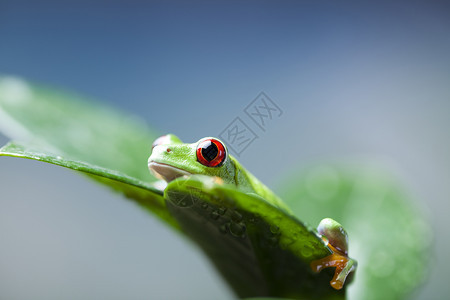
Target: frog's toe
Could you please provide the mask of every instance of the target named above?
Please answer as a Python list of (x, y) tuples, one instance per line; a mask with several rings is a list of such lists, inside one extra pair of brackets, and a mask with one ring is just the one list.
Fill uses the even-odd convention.
[(351, 272), (355, 271), (356, 267), (356, 263), (357, 262), (352, 259), (348, 258), (348, 260), (346, 264), (345, 264), (343, 268), (339, 267), (336, 267), (335, 274), (333, 278), (330, 282), (331, 286), (336, 289), (338, 289), (338, 290), (342, 288), (348, 276)]
[(338, 290), (342, 288), (348, 275), (356, 269), (356, 261), (343, 255), (338, 254), (334, 253), (324, 258), (320, 259), (311, 262), (311, 267), (314, 272), (320, 272), (322, 269), (330, 267), (336, 267), (335, 272), (330, 284), (332, 287)]

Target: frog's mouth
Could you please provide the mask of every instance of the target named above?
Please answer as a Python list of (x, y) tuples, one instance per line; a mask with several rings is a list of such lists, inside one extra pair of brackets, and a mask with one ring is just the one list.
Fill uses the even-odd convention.
[(192, 175), (192, 174), (186, 171), (170, 165), (162, 163), (152, 161), (148, 163), (148, 166), (150, 170), (157, 178), (162, 179), (168, 183), (173, 180), (179, 177)]

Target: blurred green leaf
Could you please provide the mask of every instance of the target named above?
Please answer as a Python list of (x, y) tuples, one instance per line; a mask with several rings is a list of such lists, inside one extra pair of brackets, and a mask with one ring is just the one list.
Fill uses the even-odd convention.
[(154, 213), (176, 229), (177, 224), (167, 211), (161, 191), (149, 183), (157, 181), (148, 171), (147, 160), (151, 150), (151, 143), (157, 136), (145, 123), (137, 118), (77, 96), (33, 85), (14, 77), (0, 77), (0, 130), (6, 135), (21, 142), (11, 143), (2, 148), (0, 155), (28, 158), (62, 166), (89, 174), (96, 180), (123, 193), (141, 206)]
[(352, 166), (348, 165), (323, 165), (310, 168), (302, 174), (292, 174), (287, 182), (280, 184), (280, 195), (290, 206), (299, 218), (311, 224), (318, 224), (323, 217), (332, 217), (344, 226), (349, 234), (350, 248), (348, 253), (359, 261), (354, 282), (348, 288), (349, 299), (404, 299), (422, 282), (428, 270), (432, 235), (430, 227), (409, 196), (398, 187), (402, 186), (393, 179), (388, 171), (369, 165)]
[(89, 100), (73, 95), (34, 85), (15, 77), (0, 77), (0, 130), (12, 139), (45, 149), (49, 149), (53, 154), (62, 154), (72, 159), (85, 162), (112, 170), (118, 171), (145, 182), (154, 181), (147, 168), (147, 160), (151, 151), (151, 144), (158, 135), (150, 129), (142, 120)]
[(154, 213), (163, 220), (175, 228), (178, 228), (178, 224), (169, 213), (167, 210), (163, 196), (161, 191), (151, 183), (147, 183), (114, 170), (110, 170), (83, 162), (65, 158), (64, 156), (52, 154), (31, 148), (14, 142), (10, 142), (5, 146), (0, 149), (0, 156), (8, 156), (24, 158), (36, 160), (57, 165), (85, 173), (91, 176), (96, 180), (122, 193), (127, 197), (146, 209)]
[(311, 261), (332, 254), (313, 230), (292, 216), (269, 204), (257, 195), (242, 193), (233, 186), (214, 183), (214, 178), (200, 175), (187, 177), (171, 181), (165, 191), (168, 209), (179, 223), (183, 231), (189, 236), (203, 249), (240, 297), (261, 296), (268, 296), (315, 299), (345, 299), (345, 290), (336, 291), (329, 284), (334, 270), (330, 269), (316, 275), (312, 272), (309, 265)]

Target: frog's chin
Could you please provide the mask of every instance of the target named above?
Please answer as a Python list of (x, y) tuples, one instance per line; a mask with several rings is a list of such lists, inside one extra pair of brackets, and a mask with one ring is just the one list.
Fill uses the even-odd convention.
[(168, 183), (173, 180), (179, 177), (192, 175), (192, 174), (186, 171), (173, 166), (167, 164), (151, 161), (147, 164), (150, 170), (157, 178), (162, 179)]

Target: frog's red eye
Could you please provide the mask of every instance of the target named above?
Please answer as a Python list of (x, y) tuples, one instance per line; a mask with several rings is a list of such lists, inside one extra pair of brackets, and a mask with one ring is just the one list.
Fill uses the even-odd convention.
[(217, 167), (223, 164), (225, 160), (226, 156), (226, 151), (224, 146), (219, 140), (213, 139), (204, 139), (198, 144), (196, 153), (198, 161), (202, 164), (209, 167)]
[(164, 135), (159, 137), (152, 143), (152, 149), (157, 146), (159, 145), (166, 144), (170, 142), (170, 139), (168, 135)]

